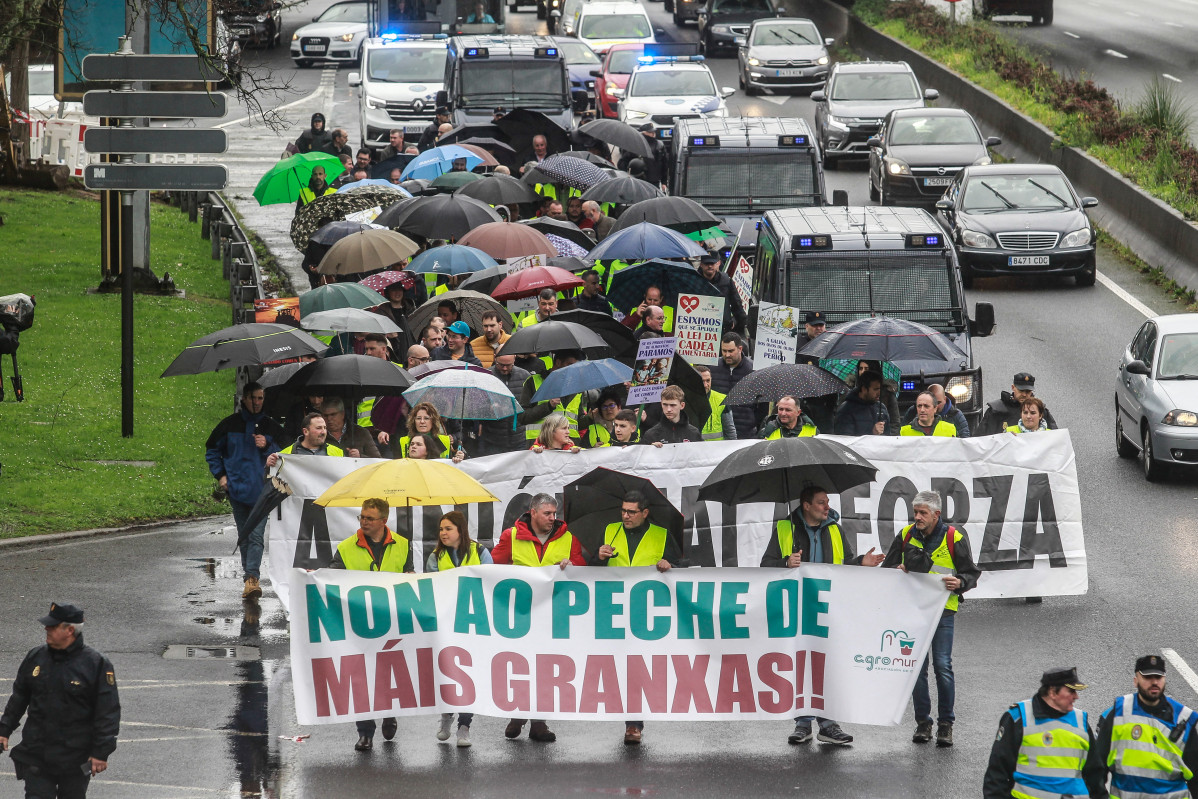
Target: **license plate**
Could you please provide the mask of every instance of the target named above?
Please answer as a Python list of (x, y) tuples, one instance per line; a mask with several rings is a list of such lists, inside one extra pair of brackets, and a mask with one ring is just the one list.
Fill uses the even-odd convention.
[(922, 184), (926, 187), (945, 187), (951, 184), (953, 178), (947, 177), (937, 177), (933, 178), (925, 178)]
[(250, 27), (233, 27), (232, 32), (236, 35), (250, 35), (253, 33), (253, 29)]
[(672, 139), (674, 130), (671, 128), (661, 128), (657, 130), (657, 137), (660, 139)]
[(323, 45), (308, 45), (303, 48), (304, 52), (313, 53), (323, 53), (326, 51), (327, 47)]
[(800, 69), (780, 69), (776, 70), (776, 77), (800, 77), (804, 75), (804, 70)]
[(1008, 263), (1009, 266), (1047, 266), (1051, 263), (1048, 255), (1039, 255), (1037, 256), (1009, 256)]

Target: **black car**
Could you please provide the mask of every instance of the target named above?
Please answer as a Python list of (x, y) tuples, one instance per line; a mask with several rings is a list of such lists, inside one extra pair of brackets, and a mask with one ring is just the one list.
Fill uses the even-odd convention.
[(222, 16), (232, 38), (242, 45), (250, 45), (260, 48), (273, 48), (282, 42), (282, 3), (275, 0), (226, 0), (215, 5)]
[(887, 115), (877, 136), (869, 138), (869, 194), (871, 200), (880, 201), (882, 205), (931, 205), (941, 198), (955, 175), (965, 166), (990, 164), (988, 147), (1002, 144), (998, 137), (983, 138), (976, 123), (968, 112), (954, 108), (917, 108), (892, 111)]
[(1084, 210), (1098, 205), (1096, 198), (1079, 197), (1063, 173), (1055, 165), (1008, 164), (967, 167), (955, 176), (941, 200), (937, 202), (938, 220), (951, 237), (958, 250), (963, 282), (968, 287), (975, 276), (1018, 275), (1073, 275), (1078, 286), (1092, 286), (1096, 280), (1095, 235), (1093, 224)]
[(697, 20), (701, 53), (712, 57), (723, 51), (734, 51), (745, 40), (752, 22), (758, 19), (777, 17), (783, 12), (776, 8), (772, 0), (706, 0), (706, 4), (698, 11)]

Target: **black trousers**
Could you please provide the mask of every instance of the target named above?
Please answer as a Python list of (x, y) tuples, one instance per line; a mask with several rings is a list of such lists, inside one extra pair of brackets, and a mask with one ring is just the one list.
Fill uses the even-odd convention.
[(25, 765), (21, 769), (25, 785), (25, 799), (85, 799), (87, 790), (91, 777), (83, 774), (81, 768), (61, 772)]

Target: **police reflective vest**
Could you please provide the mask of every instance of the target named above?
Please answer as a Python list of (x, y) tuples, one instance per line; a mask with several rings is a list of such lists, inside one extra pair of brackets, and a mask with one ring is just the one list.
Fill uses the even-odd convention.
[[(817, 435), (818, 429), (815, 425), (804, 423), (796, 437), (812, 437)], [(774, 440), (783, 438), (782, 427), (779, 425), (771, 434), (767, 436), (765, 440)]]
[(1085, 797), (1090, 794), (1082, 776), (1082, 772), (1090, 745), (1087, 714), (1083, 711), (1073, 710), (1058, 718), (1034, 718), (1032, 701), (1026, 700), (1011, 707), (1010, 714), (1022, 724), (1023, 735), (1018, 752), (1016, 766), (1012, 776), (1015, 783), (1010, 794), (1017, 799), (1042, 799), (1068, 796)]
[[(335, 445), (326, 442), (325, 447), (325, 454), (328, 456), (344, 456), (344, 451)], [(280, 450), (280, 454), (294, 454), (296, 444), (294, 443)], [(303, 454), (310, 454), (305, 449)]]
[(712, 412), (702, 430), (702, 439), (706, 441), (713, 440), (724, 440), (722, 417), (726, 395), (713, 390), (707, 395)]
[(1111, 711), (1112, 721), (1110, 749), (1106, 763), (1112, 774), (1110, 794), (1113, 799), (1177, 799), (1190, 796), (1186, 784), (1194, 775), (1183, 761), (1182, 755), (1189, 738), (1195, 731), (1192, 723), (1193, 710), (1166, 696), (1162, 698), (1172, 707), (1172, 723), (1166, 722), (1144, 711), (1136, 694), (1128, 694), (1117, 699)]
[(1013, 434), (1020, 434), (1024, 432), (1039, 432), (1042, 428), (1035, 430), (1024, 431), (1019, 425), (1018, 423), (1011, 425), (1007, 425), (1004, 431)]
[(650, 523), (630, 560), (627, 533), (622, 523), (614, 523), (607, 526), (604, 535), (604, 543), (613, 547), (615, 553), (608, 561), (608, 566), (653, 566), (663, 559), (667, 536), (667, 529)]
[[(794, 523), (788, 519), (783, 519), (775, 523), (776, 534), (782, 556), (785, 558), (794, 553)], [(843, 565), (844, 561), (844, 547), (843, 536), (838, 525), (832, 524), (827, 526), (832, 549), (832, 564)]]
[[(932, 564), (930, 573), (945, 575), (952, 575), (956, 573), (953, 552), (955, 543), (964, 536), (953, 527), (948, 526), (946, 535), (940, 544), (932, 553), (930, 557)], [(914, 523), (903, 528), (902, 533), (904, 545), (910, 543), (919, 548), (924, 549), (923, 539), (913, 535)], [(950, 611), (956, 611), (959, 606), (960, 596), (954, 592), (950, 592), (949, 598), (946, 602), (946, 609)]]
[[(442, 434), (434, 437), (442, 444), (443, 452), (439, 455), (434, 455), (430, 452), (430, 456), (436, 458), (451, 458), (453, 454), (451, 437), (447, 435)], [(403, 436), (400, 440), (400, 446), (401, 458), (408, 458), (408, 450), (411, 439), (411, 436)]]
[[(458, 566), (464, 566), (481, 565), (481, 560), (479, 554), (478, 544), (470, 541), (469, 550), (466, 556)], [(437, 559), (438, 567), (438, 571), (447, 571), (455, 568), (451, 557), (447, 549), (442, 549)]]
[(592, 422), (588, 428), (586, 440), (590, 448), (610, 446), (612, 435), (602, 423), (598, 422)]
[(550, 541), (546, 544), (542, 558), (537, 558), (536, 541), (521, 539), (516, 538), (516, 528), (512, 527), (509, 531), (512, 544), (511, 555), (511, 561), (513, 565), (531, 566), (539, 566), (557, 564), (564, 560), (570, 559), (573, 545), (573, 534), (567, 530), (558, 538)]
[(343, 540), (338, 546), (338, 552), (347, 570), (403, 572), (409, 553), (409, 544), (406, 538), (394, 535), (388, 527), (384, 541), (385, 545), (380, 563), (375, 561), (372, 552), (361, 531)]
[[(564, 413), (568, 420), (570, 437), (576, 441), (579, 439), (578, 422), (581, 406), (582, 394), (576, 394), (567, 402), (559, 406), (555, 411)], [(526, 427), (525, 433), (527, 441), (535, 441), (539, 434), (539, 425), (531, 424)], [(535, 374), (531, 376), (534, 386), (534, 391), (539, 390), (544, 381), (544, 376), (540, 374)]]
[[(937, 420), (932, 432), (931, 436), (952, 437), (957, 437), (956, 427), (951, 423), (941, 420)], [(904, 425), (900, 430), (900, 436), (924, 436), (925, 434), (913, 424)]]
[[(299, 194), (299, 198), (302, 202), (301, 205), (306, 205), (314, 201), (317, 197), (315, 193), (310, 189), (306, 187), (300, 189)], [(321, 196), (325, 196), (336, 193), (336, 190), (329, 186), (322, 194)]]

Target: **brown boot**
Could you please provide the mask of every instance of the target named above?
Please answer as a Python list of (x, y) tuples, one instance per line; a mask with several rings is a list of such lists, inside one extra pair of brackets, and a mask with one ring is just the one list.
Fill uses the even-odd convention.
[(627, 725), (624, 737), (624, 745), (639, 745), (642, 741), (642, 731), (636, 727)]
[(506, 738), (513, 739), (519, 737), (527, 720), (525, 719), (511, 719), (507, 725), (504, 733)]
[(246, 577), (244, 583), (244, 588), (242, 598), (245, 599), (260, 597), (262, 593), (258, 578), (252, 577)]
[(547, 743), (556, 741), (556, 736), (548, 727), (545, 721), (533, 721), (530, 727), (529, 738), (530, 740)]

